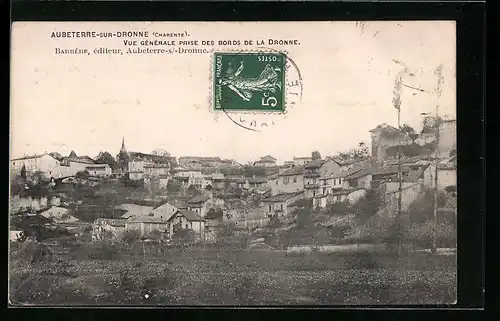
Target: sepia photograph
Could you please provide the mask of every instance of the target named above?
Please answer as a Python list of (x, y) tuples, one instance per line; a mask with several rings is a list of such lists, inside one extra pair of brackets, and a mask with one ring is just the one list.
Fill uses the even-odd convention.
[(162, 22), (121, 22), (13, 22), (11, 33), (10, 150), (8, 293), (10, 306), (233, 306), (432, 305), (457, 303), (457, 223), (456, 26), (454, 21)]

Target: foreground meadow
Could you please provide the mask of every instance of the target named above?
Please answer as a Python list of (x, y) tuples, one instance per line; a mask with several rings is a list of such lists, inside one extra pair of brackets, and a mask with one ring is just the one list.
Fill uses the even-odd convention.
[(433, 256), (429, 254), (408, 254), (399, 258), (389, 254), (361, 253), (307, 253), (288, 255), (282, 251), (261, 249), (223, 252), (212, 249), (170, 249), (159, 256), (124, 254), (112, 259), (65, 259), (57, 258), (36, 262), (28, 262), (14, 251), (11, 255), (9, 288), (11, 304), (20, 305), (243, 305), (318, 305), (352, 304), (357, 305), (454, 303), (456, 295), (456, 256)]

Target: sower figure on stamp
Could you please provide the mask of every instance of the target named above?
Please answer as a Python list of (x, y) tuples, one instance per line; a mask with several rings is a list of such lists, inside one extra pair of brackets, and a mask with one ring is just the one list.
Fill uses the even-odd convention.
[(273, 67), (269, 64), (267, 64), (261, 74), (256, 78), (242, 78), (240, 75), (244, 68), (244, 62), (241, 60), (240, 65), (235, 72), (230, 63), (226, 73), (226, 77), (221, 82), (221, 84), (227, 86), (245, 101), (250, 101), (253, 95), (252, 92), (267, 92), (276, 93), (276, 87), (281, 90), (281, 82), (279, 81), (277, 71), (282, 70), (277, 67)]

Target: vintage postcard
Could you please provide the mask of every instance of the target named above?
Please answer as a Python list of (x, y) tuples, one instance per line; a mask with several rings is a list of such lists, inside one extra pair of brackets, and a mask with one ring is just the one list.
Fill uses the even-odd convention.
[(457, 222), (456, 145), (456, 24), (450, 21), (316, 22), (17, 22), (12, 25), (10, 175), (9, 304), (16, 306), (59, 305), (121, 306), (229, 305), (234, 306), (455, 304), (456, 300), (456, 226)]

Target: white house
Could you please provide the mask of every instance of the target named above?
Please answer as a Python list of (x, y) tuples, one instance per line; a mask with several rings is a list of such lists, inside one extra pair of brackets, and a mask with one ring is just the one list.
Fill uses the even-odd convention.
[(271, 190), (271, 194), (274, 195), (299, 192), (304, 190), (304, 184), (303, 169), (300, 167), (294, 167), (294, 168), (284, 171), (277, 175), (268, 178), (268, 186)]
[(330, 177), (333, 175), (338, 175), (342, 172), (339, 163), (332, 159), (325, 160), (319, 159), (310, 162), (304, 166), (304, 171), (303, 175), (304, 179), (305, 198), (313, 198), (317, 194), (321, 194), (320, 185), (320, 178)]
[(141, 235), (144, 236), (150, 235), (149, 234), (154, 231), (159, 231), (165, 233), (168, 229), (168, 221), (155, 217), (151, 216), (138, 216), (140, 217), (135, 217), (125, 221), (125, 230), (136, 230), (140, 231)]
[(273, 157), (269, 155), (266, 155), (266, 156), (259, 158), (261, 159), (253, 163), (254, 166), (263, 167), (275, 167), (276, 165), (276, 158)]
[(297, 200), (304, 198), (304, 191), (298, 191), (300, 192), (286, 193), (278, 194), (262, 200), (263, 208), (267, 215), (276, 215), (281, 216), (289, 214), (289, 210), (288, 206)]
[(331, 203), (342, 202), (346, 200), (347, 200), (352, 204), (356, 203), (358, 200), (366, 194), (366, 189), (364, 188), (359, 188), (355, 189), (345, 189), (337, 191), (333, 191), (330, 197), (331, 197)]
[(53, 206), (48, 209), (40, 213), (39, 215), (52, 220), (56, 223), (72, 223), (78, 221), (78, 219), (73, 216), (69, 215), (70, 211), (68, 209), (61, 207)]
[(203, 236), (205, 229), (205, 221), (196, 213), (192, 211), (181, 210), (177, 210), (168, 220), (167, 227), (167, 235), (172, 236), (177, 230), (181, 228), (186, 229), (190, 229), (197, 233), (199, 237)]
[(90, 176), (101, 177), (105, 177), (110, 176), (112, 172), (111, 167), (107, 164), (93, 164), (95, 165), (90, 165), (85, 167), (85, 169), (89, 174)]
[(153, 207), (151, 206), (146, 206), (134, 204), (129, 204), (125, 203), (115, 207), (115, 209), (122, 210), (126, 212), (121, 216), (124, 219), (129, 219), (143, 216), (147, 216), (153, 211)]
[(312, 157), (294, 157), (292, 162), (294, 166), (303, 166), (308, 163), (312, 161)]
[(52, 156), (46, 153), (39, 155), (35, 155), (12, 159), (11, 162), (11, 172), (19, 173), (22, 169), (24, 165), (26, 172), (34, 172), (39, 171), (43, 172), (46, 176), (53, 176), (53, 172), (59, 165), (60, 161), (56, 159)]
[[(457, 186), (457, 173), (456, 166), (452, 164), (438, 164), (438, 191), (444, 191), (446, 187), (451, 186)], [(431, 188), (435, 188), (435, 165), (430, 165), (424, 172), (424, 186)]]
[(166, 203), (156, 208), (151, 211), (153, 217), (158, 218), (163, 220), (167, 220), (179, 210), (179, 208), (173, 204), (169, 202)]

